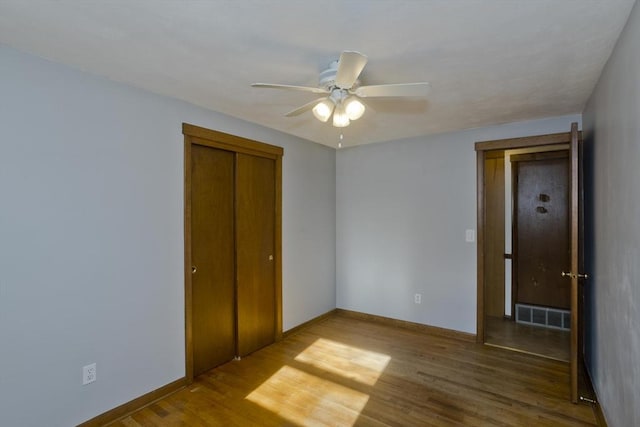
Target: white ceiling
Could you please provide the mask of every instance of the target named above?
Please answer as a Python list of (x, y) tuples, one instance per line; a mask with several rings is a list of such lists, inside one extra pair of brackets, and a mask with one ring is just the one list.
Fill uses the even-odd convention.
[(346, 145), (365, 144), (495, 124), (581, 112), (626, 21), (635, 0), (450, 0), (394, 1), (220, 0), (0, 0), (0, 43), (138, 87), (169, 96), (326, 145), (336, 146), (340, 130), (315, 119), (310, 112), (290, 119), (283, 114), (317, 97), (313, 94), (249, 87), (252, 82), (264, 82), (316, 86), (319, 73), (344, 50), (357, 50), (370, 57), (361, 78), (363, 84), (373, 84), (430, 81), (433, 89), (428, 99), (368, 99), (366, 115), (343, 130)]

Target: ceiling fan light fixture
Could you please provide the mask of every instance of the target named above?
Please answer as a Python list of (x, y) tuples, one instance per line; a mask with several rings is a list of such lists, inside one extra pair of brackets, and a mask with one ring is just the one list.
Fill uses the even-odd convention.
[(428, 95), (431, 85), (427, 82), (362, 85), (359, 78), (368, 60), (367, 56), (359, 52), (353, 51), (343, 51), (339, 60), (332, 62), (327, 69), (321, 72), (318, 87), (303, 86), (269, 83), (252, 83), (253, 87), (280, 89), (314, 93), (323, 95), (323, 97), (307, 103), (285, 114), (286, 117), (293, 117), (312, 110), (314, 116), (321, 122), (328, 122), (333, 116), (332, 125), (340, 128), (349, 126), (351, 121), (358, 120), (365, 112), (366, 108), (361, 99), (369, 98), (402, 97), (420, 97)]
[(346, 114), (350, 120), (355, 120), (359, 119), (363, 115), (365, 111), (365, 107), (363, 103), (359, 101), (356, 97), (349, 97), (345, 103), (345, 110)]
[(336, 106), (333, 116), (333, 127), (345, 127), (350, 124), (350, 120), (347, 114), (343, 105)]
[(327, 122), (333, 112), (334, 108), (335, 108), (335, 104), (328, 99), (327, 99), (318, 103), (312, 110), (315, 117), (322, 122)]

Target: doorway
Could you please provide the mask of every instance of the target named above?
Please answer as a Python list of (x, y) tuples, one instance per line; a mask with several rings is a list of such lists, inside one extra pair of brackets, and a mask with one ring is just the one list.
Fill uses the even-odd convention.
[(281, 166), (282, 148), (190, 125), (182, 124), (185, 143), (185, 345), (187, 381), (192, 382), (193, 378), (221, 364), (247, 355), (282, 338), (281, 245)]
[(485, 304), (486, 344), (507, 348), (567, 362), (570, 358), (570, 283), (559, 274), (569, 266), (569, 181), (568, 144), (558, 144), (507, 150), (495, 150), (485, 154)]
[[(492, 217), (487, 205), (492, 201), (487, 185), (491, 177), (487, 172), (487, 160), (494, 152), (509, 150), (554, 147), (564, 144), (569, 144), (570, 246), (570, 262), (565, 271), (560, 272), (562, 277), (570, 282), (570, 304), (571, 310), (569, 322), (570, 326), (570, 355), (569, 359), (570, 373), (570, 396), (573, 403), (578, 401), (578, 367), (582, 359), (582, 331), (579, 325), (579, 316), (581, 312), (579, 305), (579, 280), (584, 279), (584, 275), (580, 274), (582, 267), (580, 263), (582, 250), (580, 227), (582, 191), (580, 176), (580, 134), (576, 123), (572, 123), (570, 132), (502, 140), (476, 142), (475, 147), (477, 154), (477, 193), (478, 197), (477, 212), (478, 223), (477, 268), (477, 341), (484, 344), (487, 340), (487, 310), (491, 303), (487, 301), (491, 285), (487, 279), (487, 273), (493, 268), (492, 257), (495, 265), (503, 265), (512, 261), (512, 254), (506, 251), (492, 240), (492, 234), (496, 233), (496, 225), (491, 223)], [(506, 292), (511, 286), (504, 286)], [(505, 251), (499, 254), (496, 250)], [(504, 279), (510, 279), (508, 274)]]

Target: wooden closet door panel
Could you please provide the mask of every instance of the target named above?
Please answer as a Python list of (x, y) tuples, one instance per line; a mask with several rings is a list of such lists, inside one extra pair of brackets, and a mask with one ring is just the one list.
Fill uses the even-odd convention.
[(275, 160), (244, 154), (237, 154), (236, 173), (236, 230), (237, 254), (238, 342), (238, 355), (244, 356), (275, 341), (275, 238)]
[(193, 145), (191, 151), (191, 193), (192, 261), (197, 270), (192, 276), (192, 320), (194, 376), (198, 375), (235, 357), (235, 303), (234, 222), (234, 153), (198, 145)]

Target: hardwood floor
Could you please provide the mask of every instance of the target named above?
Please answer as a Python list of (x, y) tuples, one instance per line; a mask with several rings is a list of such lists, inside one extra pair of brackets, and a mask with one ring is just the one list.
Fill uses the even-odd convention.
[(518, 323), (502, 318), (487, 316), (485, 322), (485, 342), (489, 344), (513, 349), (543, 356), (563, 361), (568, 362), (570, 358), (570, 332), (566, 331), (546, 328)]
[(591, 406), (569, 403), (569, 366), (565, 363), (483, 345), (446, 338), (335, 314), (239, 361), (230, 362), (198, 377), (193, 384), (113, 424), (118, 427), (163, 426), (441, 426), (461, 425), (482, 426), (574, 426), (597, 425)]

